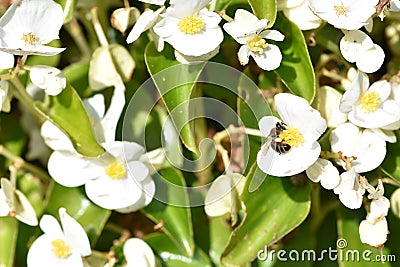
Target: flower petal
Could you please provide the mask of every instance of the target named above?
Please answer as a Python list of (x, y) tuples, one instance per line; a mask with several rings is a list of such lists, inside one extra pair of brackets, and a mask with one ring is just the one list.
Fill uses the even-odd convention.
[(313, 164), (318, 158), (321, 150), (320, 146), (318, 142), (313, 142), (315, 143), (305, 146), (301, 146), (292, 148), (288, 153), (280, 154), (272, 149), (268, 143), (263, 145), (257, 155), (257, 163), (260, 169), (267, 174), (279, 177), (291, 176), (299, 173), (305, 170)]
[(156, 263), (154, 254), (152, 250), (148, 244), (142, 240), (138, 238), (129, 238), (125, 243), (123, 247), (123, 252), (125, 256), (127, 262), (127, 266), (140, 266), (155, 267)]
[(369, 245), (375, 247), (380, 248), (386, 242), (388, 233), (389, 233), (386, 218), (384, 218), (384, 219), (374, 224), (369, 223), (367, 220), (363, 220), (360, 224), (359, 229), (359, 233), (361, 241), (361, 242)]
[(323, 119), (318, 111), (312, 108), (306, 100), (300, 97), (291, 94), (285, 93), (282, 93), (275, 95), (274, 99), (278, 114), (280, 115), (282, 119), (288, 126), (292, 126), (298, 129), (303, 136), (306, 141), (311, 143), (319, 138), (326, 129), (326, 121)]
[(363, 50), (358, 52), (356, 61), (356, 65), (358, 69), (364, 72), (369, 73), (373, 73), (379, 70), (383, 64), (385, 58), (385, 54), (382, 48), (378, 45), (374, 44), (373, 47), (367, 50)]
[(29, 225), (34, 226), (38, 225), (38, 222), (35, 211), (32, 206), (31, 204), (24, 194), (18, 190), (15, 191), (16, 199), (16, 203), (15, 201), (16, 207), (15, 206), (16, 212), (16, 218), (20, 221)]
[(282, 55), (278, 46), (272, 44), (268, 44), (267, 48), (263, 48), (263, 53), (260, 53), (251, 51), (249, 52), (251, 56), (252, 56), (259, 67), (267, 71), (273, 70), (278, 68), (280, 66), (282, 59)]
[(87, 181), (85, 185), (85, 190), (87, 195), (91, 201), (103, 208), (112, 210), (113, 209), (118, 209), (127, 207), (136, 204), (140, 199), (143, 193), (142, 190), (132, 176), (128, 174), (126, 178), (113, 179), (105, 175), (98, 178), (99, 179), (91, 180)]
[(64, 235), (60, 225), (57, 220), (53, 216), (44, 214), (46, 215), (43, 215), (40, 221), (39, 225), (41, 229), (45, 234), (46, 235), (53, 239), (61, 238), (62, 240), (64, 237)]
[(97, 177), (103, 173), (101, 168), (92, 163), (90, 159), (84, 158), (76, 154), (70, 152), (60, 151), (54, 151), (51, 155), (48, 162), (48, 170), (51, 177), (58, 183), (64, 186), (69, 187), (76, 187), (85, 184), (88, 179), (92, 179)]
[(72, 247), (74, 251), (78, 252), (82, 256), (87, 256), (91, 254), (90, 242), (85, 231), (81, 225), (74, 219), (69, 215), (67, 213), (65, 208), (59, 208), (59, 214), (66, 242)]
[(265, 116), (261, 118), (258, 124), (261, 132), (262, 136), (267, 137), (270, 135), (272, 128), (273, 130), (276, 126), (276, 122), (282, 122), (277, 118), (273, 116)]

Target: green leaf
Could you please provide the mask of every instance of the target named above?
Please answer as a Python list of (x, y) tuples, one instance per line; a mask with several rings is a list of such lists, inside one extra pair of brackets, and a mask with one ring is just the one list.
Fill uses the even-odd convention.
[(276, 0), (248, 0), (249, 3), (255, 15), (260, 19), (266, 18), (268, 21), (268, 27), (271, 27), (275, 22), (277, 14), (277, 7)]
[(89, 118), (79, 96), (69, 83), (66, 87), (58, 96), (49, 96), (48, 100), (45, 104), (41, 103), (37, 103), (37, 107), (43, 112), (47, 119), (59, 126), (69, 137), (78, 153), (88, 157), (96, 157), (102, 155), (104, 152), (104, 148), (98, 144), (94, 136)]
[[(395, 179), (400, 182), (400, 156), (398, 152), (399, 150), (400, 152), (400, 142), (395, 142), (397, 143), (387, 143), (387, 151), (386, 156), (382, 164), (381, 165), (382, 170), (388, 175), (392, 178)], [(396, 137), (398, 141), (400, 137), (400, 136), (398, 132), (396, 130)]]
[(161, 223), (162, 227), (162, 231), (168, 235), (178, 248), (182, 249), (181, 253), (189, 257), (193, 255), (195, 245), (193, 237), (193, 229), (191, 217), (189, 198), (186, 188), (185, 180), (180, 172), (171, 168), (164, 169), (153, 175), (153, 178), (156, 184), (156, 194), (150, 204), (142, 210), (144, 214), (157, 224)]
[(89, 60), (82, 60), (80, 61), (72, 64), (63, 69), (63, 72), (67, 80), (71, 85), (78, 93), (81, 97), (89, 97), (91, 96), (93, 91), (89, 88), (88, 74), (89, 70)]
[(301, 31), (296, 24), (285, 18), (282, 14), (278, 14), (275, 26), (280, 31), (285, 34), (285, 38), (283, 42), (278, 42), (276, 43), (279, 47), (282, 53), (283, 57), (280, 67), (275, 70), (281, 78), (283, 82), (288, 88), (294, 94), (304, 98), (311, 103), (315, 95), (316, 86), (315, 75), (304, 37)]
[(189, 106), (189, 101), (196, 82), (200, 74), (204, 64), (181, 64), (175, 60), (174, 52), (172, 47), (166, 46), (161, 53), (157, 51), (153, 41), (147, 45), (145, 52), (145, 59), (147, 67), (158, 90), (171, 116), (176, 127), (180, 133), (181, 140), (187, 148), (194, 153), (199, 154), (198, 148), (193, 127), (193, 122), (191, 122), (191, 110)]
[(63, 207), (66, 208), (68, 214), (70, 215), (80, 223), (87, 233), (93, 247), (102, 232), (103, 228), (111, 213), (111, 211), (102, 208), (92, 203), (86, 196), (82, 189), (83, 188), (70, 188), (64, 187), (56, 183), (55, 182), (51, 189), (47, 207), (45, 212), (54, 216), (59, 219), (58, 214), (59, 208)]
[(304, 221), (310, 210), (310, 193), (311, 187), (308, 182), (305, 186), (296, 186), (291, 183), (291, 179), (283, 178), (276, 178), (271, 176), (254, 192), (250, 193), (248, 189), (253, 175), (257, 172), (255, 164), (247, 177), (246, 185), (242, 197), (242, 199), (246, 207), (246, 214), (244, 219), (240, 225), (232, 232), (229, 242), (223, 253), (222, 262), (227, 265), (239, 266), (249, 262), (256, 258), (257, 252), (267, 246), (276, 242)]
[[(365, 216), (365, 214), (359, 211), (351, 210), (341, 207), (337, 210), (338, 223), (338, 239), (337, 243), (338, 247), (338, 255), (343, 255), (337, 259), (340, 267), (346, 267), (374, 267), (378, 265), (384, 267), (391, 266), (389, 262), (381, 262), (377, 263), (376, 257), (382, 255), (388, 256), (391, 252), (385, 247), (381, 251), (370, 246), (362, 243), (359, 236), (359, 225)], [(358, 261), (355, 257), (358, 257)]]
[(70, 21), (73, 17), (74, 8), (75, 8), (77, 1), (75, 0), (54, 0), (61, 5), (63, 9), (64, 19), (64, 23), (66, 23)]
[[(247, 75), (249, 72), (249, 68), (245, 68), (239, 80), (238, 89), (238, 93), (239, 97), (237, 99), (238, 112), (239, 116), (245, 127), (249, 128), (258, 129), (258, 121), (264, 116), (272, 115), (270, 107), (267, 101), (264, 97), (261, 90), (257, 86)], [(243, 142), (243, 153), (244, 165), (248, 167), (247, 170), (252, 166), (250, 164), (256, 160), (256, 155), (260, 148), (260, 138), (252, 136), (249, 137), (249, 142)]]
[(222, 216), (217, 217), (213, 217), (209, 218), (209, 227), (210, 231), (209, 235), (210, 241), (210, 247), (209, 254), (216, 266), (223, 266), (220, 262), (220, 258), (230, 236), (231, 232), (231, 227), (228, 221)]
[(1, 217), (0, 220), (0, 266), (9, 267), (14, 266), (14, 262), (15, 250), (17, 240), (18, 232), (18, 222), (16, 218), (12, 217)]
[(162, 266), (169, 267), (211, 267), (212, 265), (207, 255), (201, 250), (197, 246), (192, 257), (189, 257), (185, 255), (182, 255), (180, 249), (177, 248), (176, 245), (167, 235), (157, 233), (146, 236), (144, 239), (151, 247), (155, 253), (162, 261)]

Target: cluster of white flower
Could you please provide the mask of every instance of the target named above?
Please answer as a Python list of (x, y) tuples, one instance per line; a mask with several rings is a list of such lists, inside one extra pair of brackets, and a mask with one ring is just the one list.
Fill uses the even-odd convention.
[[(212, 0), (194, 0), (189, 2), (185, 0), (172, 0), (169, 7), (162, 6), (156, 12), (148, 9), (141, 14), (127, 38), (127, 42), (131, 43), (137, 40), (141, 33), (150, 29), (154, 41), (158, 50), (162, 51), (164, 47), (164, 42), (169, 43), (175, 50), (176, 59), (182, 63), (198, 61), (203, 61), (213, 58), (219, 51), (220, 44), (223, 40), (223, 33), (219, 25), (221, 18), (217, 13), (208, 10), (206, 7)], [(259, 67), (267, 71), (276, 69), (280, 66), (282, 59), (282, 55), (277, 45), (267, 43), (265, 39), (270, 39), (276, 41), (284, 41), (284, 35), (275, 30), (267, 30), (268, 22), (266, 19), (258, 19), (254, 14), (242, 9), (238, 9), (235, 14), (234, 20), (223, 25), (224, 30), (236, 40), (241, 46), (238, 55), (239, 60), (242, 65), (248, 64), (251, 55)], [(153, 4), (163, 5), (165, 1), (142, 1)]]
[[(360, 224), (360, 235), (362, 242), (378, 247), (382, 246), (385, 242), (388, 234), (387, 224), (385, 218), (390, 205), (388, 200), (383, 196), (383, 185), (380, 179), (378, 186), (375, 190), (361, 174), (378, 168), (386, 156), (386, 142), (396, 142), (396, 137), (393, 131), (400, 128), (400, 104), (397, 97), (398, 83), (394, 80), (390, 82), (384, 80), (378, 81), (369, 86), (368, 75), (358, 71), (344, 95), (333, 93), (320, 94), (320, 108), (328, 122), (302, 98), (288, 94), (276, 94), (275, 99), (276, 109), (282, 120), (272, 116), (263, 117), (259, 123), (261, 134), (268, 139), (261, 148), (258, 154), (257, 161), (259, 168), (267, 174), (281, 177), (294, 175), (306, 171), (307, 176), (314, 182), (318, 182), (326, 189), (335, 191), (343, 205), (351, 209), (357, 209), (361, 207), (365, 191), (369, 192), (368, 198), (372, 200), (369, 209), (367, 219)], [(329, 137), (331, 149), (334, 154), (333, 161), (345, 170), (341, 174), (331, 161), (320, 157), (321, 149), (317, 140), (326, 129), (327, 125), (333, 128)], [(337, 108), (332, 108), (333, 103), (337, 104)], [(325, 92), (330, 92), (324, 87)], [(324, 105), (329, 102), (329, 106)]]

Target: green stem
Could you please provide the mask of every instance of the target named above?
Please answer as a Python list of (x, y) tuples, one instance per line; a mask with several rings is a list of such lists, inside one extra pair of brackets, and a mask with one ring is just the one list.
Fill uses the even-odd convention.
[(334, 152), (326, 151), (321, 151), (320, 153), (320, 157), (326, 159), (339, 159), (339, 157), (338, 153)]
[(74, 40), (79, 49), (84, 57), (89, 59), (91, 56), (91, 50), (85, 37), (83, 34), (82, 29), (79, 24), (75, 18), (73, 18), (70, 22), (64, 25), (65, 28)]
[(13, 91), (13, 92), (15, 96), (30, 112), (30, 113), (38, 119), (39, 123), (43, 123), (46, 119), (41, 112), (35, 108), (35, 104), (33, 100), (29, 94), (26, 91), (25, 87), (17, 77), (14, 78), (10, 80), (10, 81), (16, 90)]
[(44, 181), (48, 182), (52, 178), (44, 171), (40, 168), (39, 168), (34, 165), (27, 162), (23, 159), (20, 157), (15, 155), (7, 149), (2, 145), (0, 145), (0, 155), (1, 155), (10, 160), (13, 162), (15, 167), (18, 168), (22, 168), (31, 173), (35, 175)]

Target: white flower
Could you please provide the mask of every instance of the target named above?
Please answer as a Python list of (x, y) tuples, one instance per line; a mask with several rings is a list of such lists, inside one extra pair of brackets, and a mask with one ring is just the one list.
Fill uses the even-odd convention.
[(379, 0), (333, 0), (329, 1), (313, 0), (308, 0), (310, 6), (317, 16), (325, 20), (330, 24), (337, 28), (351, 30), (355, 30), (360, 28), (367, 24), (368, 19), (376, 12), (375, 7)]
[(218, 25), (221, 20), (220, 16), (216, 13), (208, 11), (205, 7), (211, 0), (193, 0), (189, 1), (185, 0), (171, 0), (170, 3), (171, 6), (167, 8), (166, 12), (162, 15), (163, 19), (156, 24), (153, 28), (156, 34), (172, 45), (177, 51), (186, 56), (200, 56), (208, 53), (214, 50), (219, 46), (223, 39), (223, 33), (221, 29)]
[(329, 190), (333, 189), (339, 185), (340, 179), (339, 172), (336, 167), (334, 167), (332, 163), (328, 160), (319, 158), (317, 161), (306, 170), (307, 177), (312, 181), (316, 183), (320, 182), (322, 187)]
[[(161, 12), (163, 12), (165, 8), (166, 7), (161, 7), (156, 11), (154, 11), (150, 9), (146, 9), (140, 16), (129, 34), (126, 40), (127, 44), (132, 43), (136, 41), (143, 32), (153, 27), (158, 21), (160, 17)], [(155, 44), (157, 44), (158, 51), (161, 51), (163, 47), (163, 39), (159, 37), (158, 36), (159, 42)], [(153, 38), (154, 40), (154, 35)]]
[(103, 144), (107, 152), (111, 154), (114, 158), (110, 161), (102, 164), (94, 164), (89, 167), (93, 173), (97, 173), (97, 177), (86, 182), (85, 187), (86, 193), (91, 200), (98, 205), (104, 208), (111, 209), (125, 209), (129, 208), (129, 212), (140, 209), (150, 203), (155, 193), (155, 184), (150, 175), (149, 169), (140, 159), (144, 154), (144, 148), (135, 143), (127, 142), (113, 142), (111, 143)]
[(14, 216), (20, 221), (24, 223), (35, 227), (38, 223), (35, 212), (32, 206), (29, 201), (24, 194), (20, 191), (14, 188), (9, 180), (1, 177), (0, 200), (0, 217), (5, 216)]
[(207, 193), (205, 200), (205, 211), (207, 215), (212, 217), (219, 216), (223, 215), (227, 213), (236, 212), (234, 209), (233, 202), (238, 200), (238, 197), (242, 194), (244, 187), (245, 183), (245, 179), (241, 174), (235, 173), (230, 174), (222, 175), (215, 179), (212, 184)]
[(165, 1), (166, 0), (138, 0), (145, 3), (147, 3), (157, 5), (164, 5)]
[(54, 151), (50, 157), (48, 164), (49, 174), (60, 184), (69, 187), (74, 187), (84, 185), (87, 196), (96, 204), (107, 209), (116, 209), (121, 212), (128, 212), (140, 209), (150, 203), (155, 192), (155, 185), (150, 175), (149, 169), (140, 159), (144, 154), (144, 148), (135, 143), (114, 141), (109, 143), (102, 144), (107, 151), (105, 155), (98, 159), (84, 157), (78, 154), (66, 151)]
[(65, 266), (84, 267), (82, 257), (87, 256), (91, 254), (90, 243), (85, 231), (80, 224), (67, 214), (65, 208), (59, 208), (62, 230), (57, 220), (52, 215), (43, 215), (40, 221), (40, 227), (44, 234), (38, 237), (34, 242), (28, 251), (27, 262), (27, 267), (52, 266)]
[(44, 45), (55, 39), (59, 39), (59, 31), (63, 23), (63, 11), (61, 6), (52, 0), (19, 0), (12, 5), (0, 19), (0, 50), (17, 55), (25, 55), (29, 54), (49, 56), (57, 54), (65, 50), (65, 48), (55, 48)]
[(351, 63), (356, 63), (357, 68), (362, 71), (368, 73), (372, 73), (377, 71), (382, 65), (384, 61), (385, 54), (382, 48), (378, 45), (374, 43), (368, 35), (358, 29), (353, 31), (343, 31), (345, 35), (340, 41), (340, 50), (344, 58)]
[(334, 193), (339, 195), (339, 199), (343, 205), (350, 209), (357, 209), (361, 207), (363, 198), (363, 194), (365, 193), (365, 189), (360, 187), (359, 182), (360, 177), (358, 173), (355, 172), (354, 168), (352, 168), (348, 171), (344, 172), (340, 175), (340, 182), (338, 186), (334, 189)]
[(238, 9), (235, 13), (234, 21), (223, 25), (224, 30), (235, 39), (238, 43), (242, 45), (238, 53), (239, 60), (242, 65), (246, 65), (249, 61), (249, 57), (252, 56), (259, 67), (267, 71), (275, 69), (279, 67), (282, 59), (282, 55), (278, 46), (266, 43), (265, 38), (277, 41), (283, 41), (284, 37), (279, 31), (273, 30), (263, 30), (268, 26), (268, 21), (264, 19), (259, 20), (254, 14), (242, 9)]
[[(330, 137), (331, 148), (333, 152), (342, 152), (344, 156), (357, 158), (350, 163), (357, 173), (362, 173), (370, 171), (378, 167), (384, 160), (386, 153), (386, 141), (370, 129), (365, 129), (363, 130), (350, 123), (344, 123), (332, 131)], [(338, 162), (346, 169), (346, 163), (343, 161)]]
[(369, 88), (369, 81), (368, 76), (364, 73), (358, 72), (351, 85), (344, 94), (340, 106), (340, 110), (344, 113), (348, 113), (348, 117), (349, 121), (358, 126), (366, 128), (379, 128), (387, 126), (400, 120), (400, 102), (390, 99), (391, 89), (389, 82), (383, 80), (375, 82)]
[(133, 267), (137, 266), (142, 267), (156, 267), (156, 262), (155, 257), (153, 252), (149, 245), (144, 241), (138, 238), (129, 238), (125, 243), (123, 247), (123, 252), (127, 263), (122, 267)]
[(275, 95), (274, 99), (278, 114), (282, 119), (282, 123), (278, 118), (271, 116), (265, 116), (259, 122), (259, 127), (263, 136), (267, 137), (267, 142), (263, 145), (257, 155), (257, 164), (262, 171), (268, 174), (276, 176), (289, 176), (297, 174), (305, 170), (310, 166), (318, 159), (321, 149), (317, 140), (326, 129), (326, 123), (317, 110), (313, 109), (305, 99), (291, 94), (283, 93)]
[(386, 218), (385, 218), (373, 224), (371, 223), (366, 220), (364, 220), (360, 223), (359, 228), (359, 233), (361, 241), (361, 242), (377, 248), (381, 248), (386, 241), (387, 240), (387, 236), (389, 232), (387, 223)]
[(30, 78), (33, 84), (42, 89), (48, 94), (53, 96), (57, 95), (62, 92), (63, 89), (65, 89), (67, 82), (65, 77), (63, 73), (57, 68), (43, 65), (37, 65), (29, 68), (30, 72)]
[[(302, 30), (309, 30), (318, 28), (321, 24), (322, 20), (312, 12), (308, 4), (307, 0), (300, 0), (302, 1), (297, 1), (298, 5), (287, 7), (282, 8), (283, 12), (287, 18), (293, 22)], [(277, 0), (277, 4), (281, 3)], [(289, 1), (286, 2), (289, 3)]]
[(390, 207), (390, 202), (384, 195), (384, 189), (383, 184), (381, 179), (378, 180), (378, 184), (376, 188), (370, 185), (365, 177), (360, 177), (360, 185), (367, 190), (369, 194), (367, 199), (372, 199), (368, 213), (366, 219), (370, 223), (375, 224), (376, 222), (381, 220), (387, 216), (388, 211)]
[(343, 113), (339, 110), (340, 101), (343, 95), (335, 89), (329, 86), (320, 87), (318, 92), (319, 108), (321, 115), (325, 118), (327, 122), (327, 126), (333, 128), (338, 126), (347, 121), (347, 115)]

